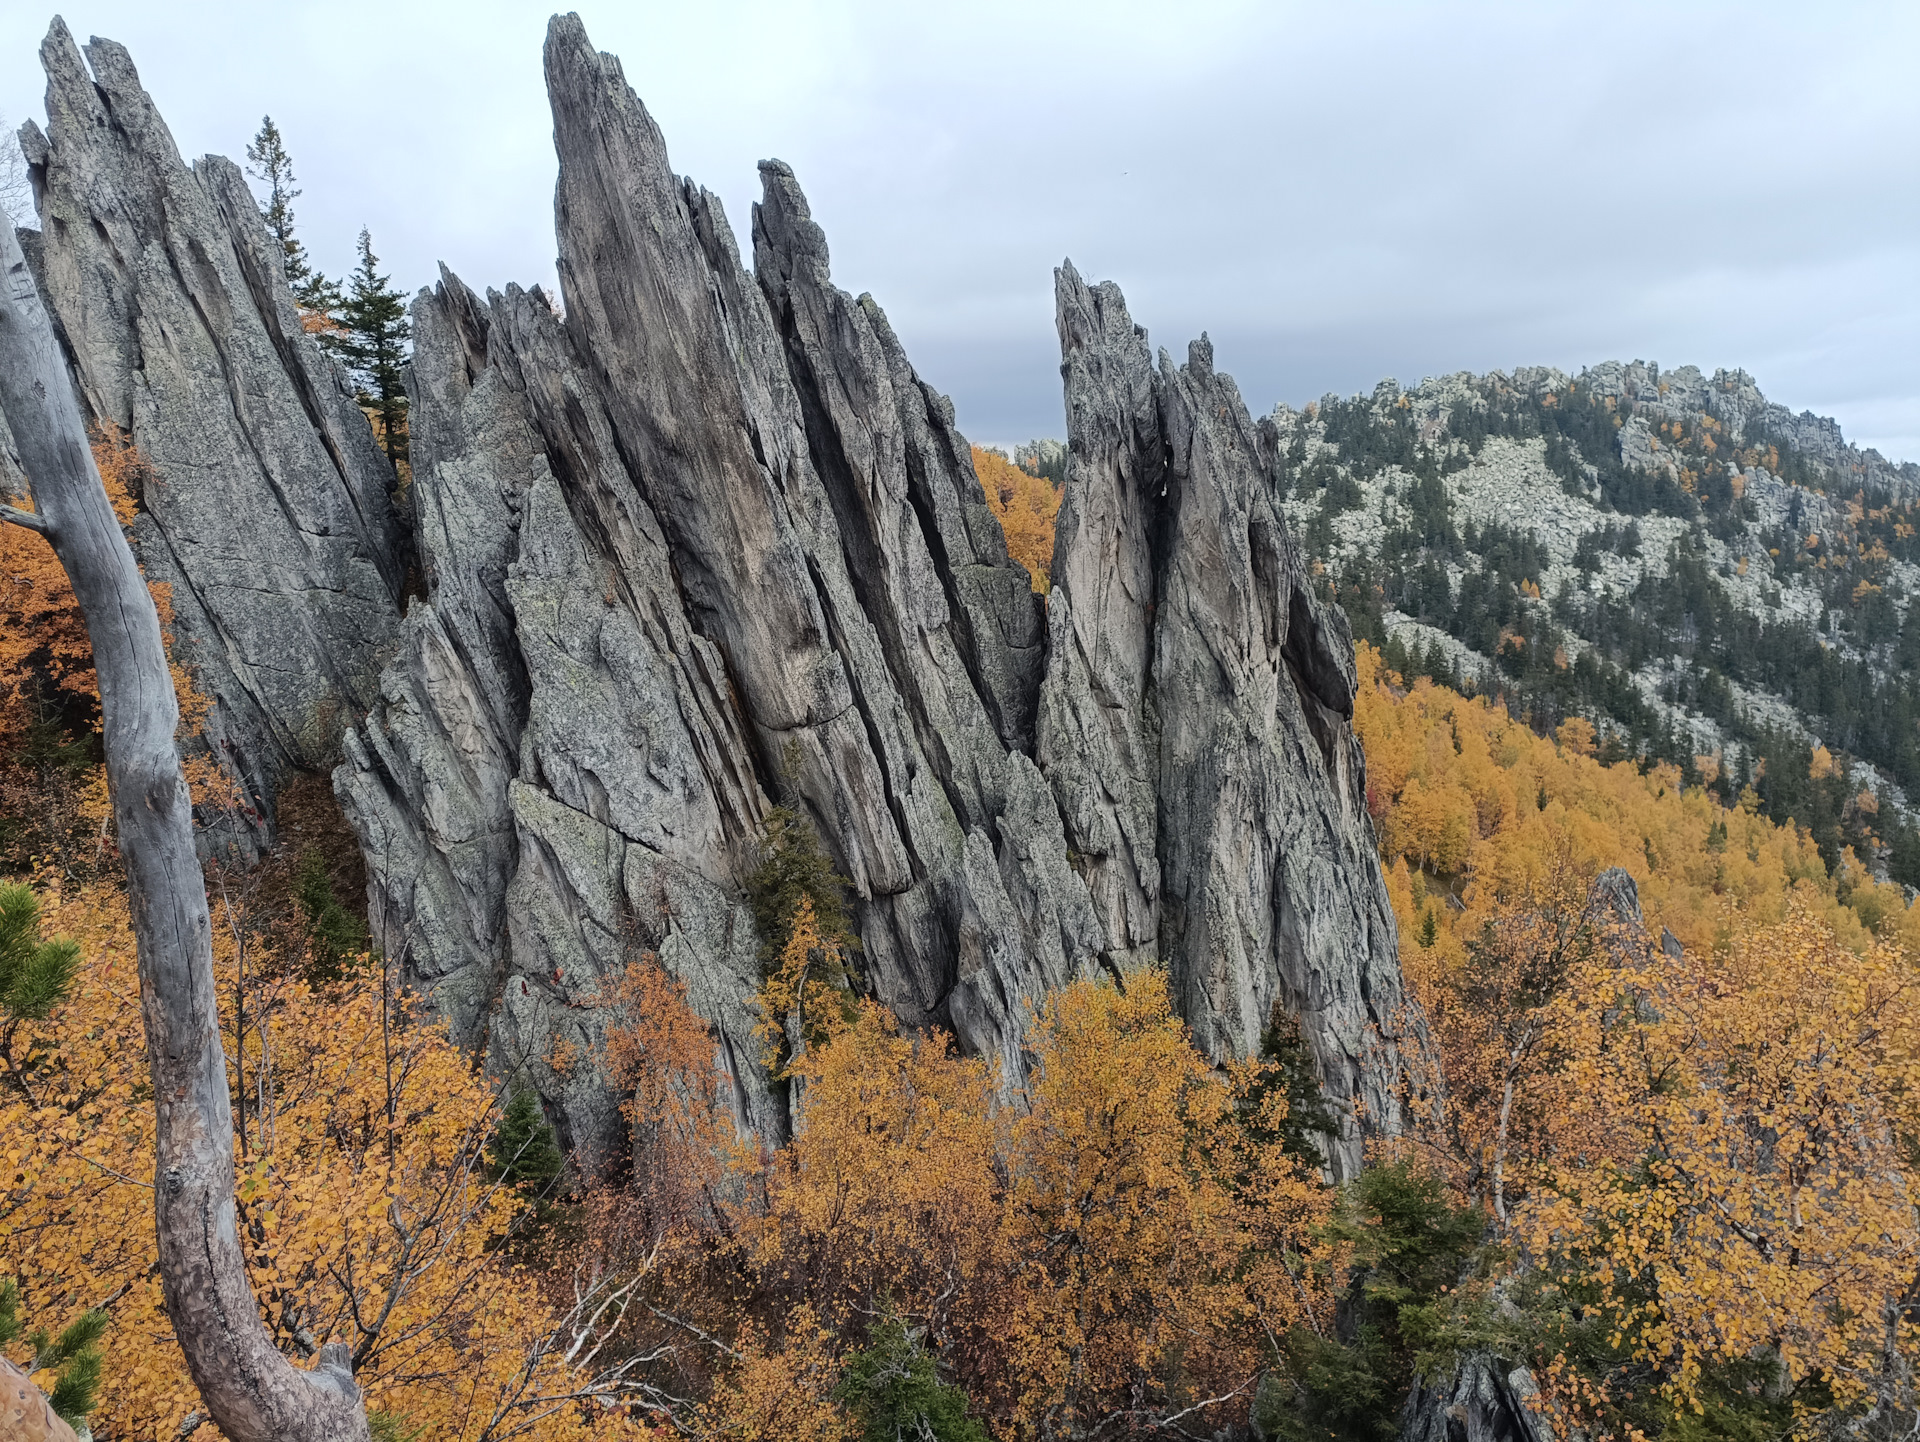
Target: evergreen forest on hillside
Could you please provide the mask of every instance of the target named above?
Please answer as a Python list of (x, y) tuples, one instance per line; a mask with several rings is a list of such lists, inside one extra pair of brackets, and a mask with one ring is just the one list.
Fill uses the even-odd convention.
[[(1848, 762), (1866, 762), (1906, 792), (1920, 785), (1920, 609), (1909, 605), (1892, 571), (1920, 561), (1920, 502), (1864, 485), (1840, 497), (1846, 519), (1839, 532), (1808, 533), (1797, 504), (1762, 537), (1768, 564), (1782, 583), (1806, 586), (1818, 595), (1820, 619), (1768, 618), (1736, 603), (1706, 556), (1705, 536), (1736, 542), (1756, 512), (1739, 487), (1739, 466), (1759, 465), (1812, 498), (1836, 485), (1830, 472), (1755, 424), (1737, 438), (1717, 433), (1711, 419), (1673, 423), (1664, 444), (1682, 460), (1679, 478), (1625, 466), (1618, 448), (1618, 408), (1575, 383), (1543, 395), (1491, 384), (1478, 403), (1453, 406), (1443, 435), (1421, 440), (1414, 411), (1330, 397), (1316, 407), (1327, 445), (1312, 450), (1298, 433), (1283, 455), (1283, 482), (1294, 502), (1313, 508), (1300, 542), (1310, 556), (1330, 553), (1335, 518), (1361, 504), (1359, 481), (1396, 467), (1409, 478), (1378, 552), (1331, 571), (1325, 581), (1361, 636), (1375, 642), (1397, 668), (1500, 696), (1544, 731), (1577, 714), (1601, 724), (1603, 756), (1674, 763), (1687, 784), (1707, 784), (1729, 804), (1751, 785), (1770, 818), (1807, 827), (1832, 867), (1844, 846), (1883, 851), (1886, 870), (1907, 885), (1920, 885), (1920, 836), (1910, 819), (1860, 800), (1880, 787)], [(1589, 497), (1618, 519), (1584, 536), (1574, 565), (1592, 574), (1605, 553), (1640, 561), (1646, 549), (1637, 520), (1662, 515), (1688, 523), (1667, 553), (1664, 574), (1646, 567), (1624, 595), (1577, 591), (1569, 584), (1545, 595), (1547, 559), (1535, 537), (1502, 524), (1457, 524), (1446, 478), (1466, 469), (1494, 436), (1536, 443), (1572, 497)], [(1674, 658), (1683, 663), (1663, 684), (1662, 699), (1713, 721), (1736, 743), (1706, 769), (1696, 744), (1632, 682), (1635, 675)], [(1388, 607), (1443, 631), (1492, 663), (1484, 672), (1465, 671), (1431, 645), (1413, 654), (1382, 623)], [(1779, 697), (1806, 719), (1818, 742), (1742, 707), (1734, 687)], [(1584, 641), (1570, 658), (1569, 635)]]

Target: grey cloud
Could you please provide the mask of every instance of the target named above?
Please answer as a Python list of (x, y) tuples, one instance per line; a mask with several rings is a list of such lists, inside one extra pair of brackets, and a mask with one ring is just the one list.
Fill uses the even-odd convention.
[[(1837, 415), (1853, 437), (1900, 457), (1920, 456), (1920, 96), (1905, 71), (1920, 45), (1920, 11), (1884, 5), (1344, 5), (1076, 4), (585, 6), (596, 42), (617, 53), (669, 136), (675, 165), (718, 192), (743, 230), (760, 157), (793, 163), (833, 244), (836, 279), (876, 294), (929, 378), (953, 394), (968, 432), (993, 441), (1062, 430), (1049, 276), (1066, 254), (1088, 275), (1117, 278), (1158, 342), (1175, 349), (1206, 328), (1255, 409), (1447, 370), (1623, 358), (1747, 367), (1773, 398)], [(439, 1), (335, 9), (100, 0), (68, 21), (127, 42), (186, 151), (238, 154), (263, 109), (279, 119), (303, 171), (302, 223), (321, 263), (342, 270), (363, 221), (402, 284), (426, 282), (440, 258), (487, 284), (550, 279), (552, 155), (537, 58), (544, 5)], [(46, 20), (14, 9), (0, 23), (0, 110), (37, 111), (36, 46)], [(378, 16), (387, 41), (376, 55), (347, 36)]]

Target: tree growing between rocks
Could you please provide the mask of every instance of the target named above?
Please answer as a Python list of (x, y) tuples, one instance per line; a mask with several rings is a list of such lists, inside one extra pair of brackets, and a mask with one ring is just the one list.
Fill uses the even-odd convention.
[(302, 241), (296, 235), (292, 202), (303, 193), (296, 187), (292, 161), (276, 123), (267, 115), (253, 141), (247, 146), (248, 173), (268, 187), (268, 194), (260, 203), (261, 214), (281, 250), (284, 273), (307, 330), (318, 335), (324, 345), (336, 344), (339, 324), (335, 317), (344, 303), (338, 284), (312, 265)]
[(363, 228), (358, 239), (359, 263), (348, 279), (347, 292), (339, 313), (346, 332), (335, 345), (361, 386), (361, 405), (372, 412), (389, 461), (398, 466), (407, 458), (407, 399), (403, 374), (411, 331), (403, 295), (391, 285), (389, 277), (380, 274), (369, 231)]

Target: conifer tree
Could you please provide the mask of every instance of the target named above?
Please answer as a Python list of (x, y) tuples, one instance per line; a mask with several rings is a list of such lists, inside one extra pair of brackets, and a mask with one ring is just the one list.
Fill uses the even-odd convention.
[[(266, 115), (257, 135), (247, 148), (248, 173), (268, 187), (267, 199), (259, 202), (263, 218), (281, 249), (283, 270), (297, 305), (305, 312), (330, 320), (343, 303), (338, 284), (313, 267), (296, 233), (292, 201), (303, 193), (296, 186), (291, 158), (275, 123)], [(319, 331), (324, 343), (328, 329)]]
[(56, 1336), (42, 1327), (26, 1334), (18, 1312), (19, 1290), (13, 1279), (0, 1280), (0, 1346), (22, 1339), (34, 1350), (32, 1360), (21, 1370), (29, 1376), (48, 1370), (54, 1372), (54, 1387), (45, 1397), (54, 1414), (77, 1431), (86, 1427), (87, 1414), (94, 1408), (100, 1385), (103, 1357), (98, 1344), (109, 1322), (108, 1313), (97, 1308), (84, 1311)]
[[(32, 1097), (29, 1079), (49, 1058), (31, 1043), (17, 1056), (15, 1042), (21, 1023), (46, 1020), (72, 991), (79, 964), (79, 946), (71, 940), (41, 940), (38, 896), (26, 885), (0, 884), (0, 1065), (8, 1082), (23, 1096)], [(12, 1278), (0, 1279), (0, 1347), (23, 1338), (33, 1348), (34, 1358), (25, 1370), (29, 1375), (51, 1369), (57, 1376), (47, 1399), (56, 1415), (75, 1429), (83, 1428), (99, 1387), (102, 1359), (97, 1344), (106, 1327), (108, 1315), (98, 1308), (84, 1311), (56, 1336), (43, 1328), (27, 1332), (19, 1315), (20, 1290)]]
[(42, 941), (39, 932), (39, 899), (28, 886), (17, 884), (0, 884), (0, 1080), (24, 1096), (31, 1096), (30, 1078), (48, 1059), (30, 1044), (17, 1054), (16, 1039), (25, 1023), (46, 1020), (71, 992), (79, 965), (79, 946), (69, 940)]
[(540, 1207), (550, 1200), (564, 1167), (564, 1160), (534, 1090), (521, 1083), (511, 1090), (507, 1107), (488, 1149), (488, 1168), (497, 1181), (515, 1188)]
[(403, 295), (378, 271), (369, 231), (363, 228), (359, 237), (359, 264), (350, 276), (341, 315), (346, 332), (337, 346), (361, 386), (361, 405), (376, 411), (389, 460), (397, 465), (407, 456), (406, 420), (408, 404), (402, 376), (411, 332)]
[(859, 1442), (896, 1442), (904, 1437), (919, 1442), (987, 1442), (987, 1432), (979, 1421), (968, 1415), (968, 1398), (960, 1388), (940, 1382), (935, 1359), (924, 1349), (921, 1334), (910, 1330), (890, 1306), (873, 1329), (869, 1346), (851, 1356), (833, 1396), (853, 1413), (860, 1427)]

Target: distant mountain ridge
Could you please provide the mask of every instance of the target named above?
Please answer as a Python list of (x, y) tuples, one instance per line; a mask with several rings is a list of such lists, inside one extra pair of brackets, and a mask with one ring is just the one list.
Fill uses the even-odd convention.
[(1911, 603), (1920, 583), (1920, 467), (1847, 442), (1837, 421), (1770, 402), (1746, 371), (1672, 370), (1640, 361), (1597, 364), (1573, 376), (1549, 367), (1453, 375), (1273, 412), (1284, 511), (1359, 635), (1384, 648), (1393, 667), (1499, 694), (1543, 728), (1573, 714), (1594, 720), (1610, 753), (1676, 764), (1685, 783), (1712, 784), (1731, 803), (1752, 787), (1750, 802), (1811, 829), (1834, 867), (1849, 846), (1872, 869), (1920, 885), (1920, 843), (1909, 798), (1920, 797), (1920, 620)]

